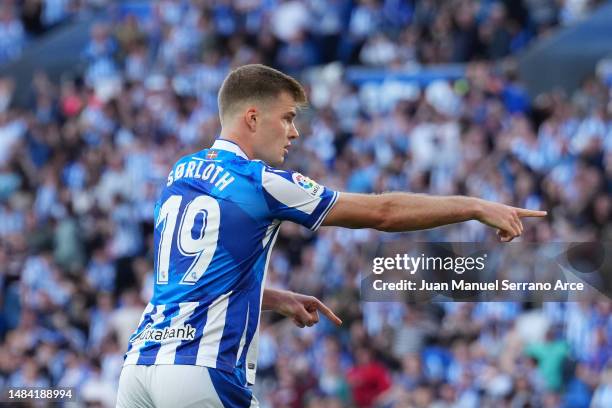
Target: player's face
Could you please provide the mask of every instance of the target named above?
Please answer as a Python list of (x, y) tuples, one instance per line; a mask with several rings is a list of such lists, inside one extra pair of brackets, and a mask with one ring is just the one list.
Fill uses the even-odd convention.
[(280, 166), (284, 161), (293, 140), (299, 136), (299, 134), (295, 126), (294, 119), (297, 113), (297, 105), (293, 98), (288, 94), (283, 92), (273, 101), (266, 103), (260, 114), (261, 119), (257, 127), (254, 150), (257, 158), (272, 166)]

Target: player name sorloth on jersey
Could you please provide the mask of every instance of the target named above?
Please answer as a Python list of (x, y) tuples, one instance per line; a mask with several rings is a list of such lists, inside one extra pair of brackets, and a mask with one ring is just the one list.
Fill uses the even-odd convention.
[(217, 164), (208, 162), (202, 159), (194, 159), (186, 163), (182, 163), (176, 166), (176, 168), (171, 171), (168, 176), (167, 186), (169, 186), (175, 181), (182, 178), (194, 178), (206, 181), (212, 184), (218, 189), (222, 191), (236, 179), (233, 176), (221, 166)]
[(194, 340), (196, 329), (189, 324), (179, 327), (166, 327), (162, 329), (154, 329), (149, 325), (140, 333), (130, 341), (135, 344), (147, 341), (156, 341), (158, 342), (169, 339), (174, 340)]

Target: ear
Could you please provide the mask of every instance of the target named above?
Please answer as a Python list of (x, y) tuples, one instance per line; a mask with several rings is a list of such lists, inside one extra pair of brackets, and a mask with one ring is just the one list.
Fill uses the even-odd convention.
[(253, 132), (255, 132), (257, 127), (257, 123), (259, 118), (259, 114), (256, 108), (255, 107), (251, 107), (246, 110), (246, 111), (244, 115), (244, 118), (246, 126)]

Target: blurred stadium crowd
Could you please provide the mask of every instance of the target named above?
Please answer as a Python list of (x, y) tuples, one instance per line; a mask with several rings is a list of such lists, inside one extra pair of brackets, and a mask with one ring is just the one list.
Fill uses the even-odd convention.
[[(343, 61), (379, 65), (415, 62), (431, 63), (453, 61), (467, 61), (476, 56), (498, 58), (522, 48), (532, 37), (544, 34), (558, 24), (570, 24), (582, 18), (602, 0), (485, 0), (481, 1), (465, 0), (442, 1), (438, 0), (304, 0), (191, 0), (187, 1), (164, 0), (157, 2), (154, 19), (148, 29), (147, 46), (164, 42), (177, 48), (167, 50), (166, 58), (176, 53), (198, 54), (221, 37), (232, 42), (234, 53), (245, 37), (249, 37), (269, 66), (273, 61), (284, 70), (297, 70), (313, 64), (338, 59)], [(0, 64), (17, 58), (29, 41), (71, 20), (95, 11), (104, 10), (115, 17), (125, 10), (123, 3), (130, 3), (142, 11), (144, 1), (120, 2), (109, 0), (2, 0), (0, 12)], [(122, 45), (131, 45), (124, 52), (137, 48), (132, 39), (123, 37)]]
[(52, 30), (86, 14), (108, 6), (113, 2), (108, 0), (1, 0), (0, 5), (0, 64), (16, 60), (27, 46), (38, 38)]
[[(72, 386), (93, 406), (112, 406), (126, 345), (152, 292), (152, 216), (156, 198), (171, 165), (182, 154), (210, 146), (219, 131), (215, 94), (230, 67), (261, 61), (301, 78), (311, 96), (311, 107), (299, 115), (300, 138), (285, 167), (298, 170), (332, 189), (365, 193), (398, 190), (439, 194), (465, 194), (550, 212), (547, 221), (526, 224), (525, 241), (612, 241), (612, 102), (608, 86), (597, 77), (588, 78), (573, 96), (557, 91), (530, 100), (517, 78), (512, 58), (496, 63), (557, 26), (580, 19), (595, 2), (530, 0), (519, 1), (269, 0), (203, 1), (161, 0), (133, 14), (114, 8), (107, 21), (95, 25), (82, 55), (87, 67), (83, 76), (54, 83), (42, 72), (32, 80), (28, 109), (13, 106), (14, 86), (11, 78), (0, 78), (0, 387)], [(392, 239), (392, 234), (324, 228), (315, 234), (286, 222), (272, 257), (267, 284), (319, 296), (345, 320), (341, 329), (325, 321), (309, 329), (298, 329), (270, 313), (263, 316), (257, 395), (263, 407), (612, 407), (612, 303), (606, 297), (582, 303), (455, 303), (412, 306), (396, 303), (359, 303), (360, 273), (369, 269), (356, 255), (366, 243)], [(348, 64), (405, 69), (421, 64), (467, 62), (464, 78), (403, 87), (401, 92), (372, 92), (347, 80), (342, 71)], [(0, 25), (0, 63), (22, 47), (18, 33), (28, 26), (18, 16), (25, 5), (61, 2), (3, 2)], [(492, 232), (475, 221), (408, 235), (410, 239), (478, 242), (496, 239)]]

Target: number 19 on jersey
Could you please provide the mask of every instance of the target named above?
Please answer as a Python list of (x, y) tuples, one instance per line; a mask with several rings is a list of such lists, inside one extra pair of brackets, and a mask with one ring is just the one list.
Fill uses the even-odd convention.
[[(157, 261), (156, 280), (157, 284), (165, 284), (169, 283), (170, 259), (172, 251), (174, 232), (180, 215), (180, 222), (176, 242), (176, 246), (181, 255), (193, 258), (191, 264), (180, 280), (179, 284), (193, 285), (200, 279), (208, 267), (214, 255), (217, 245), (220, 220), (220, 208), (216, 199), (206, 195), (199, 195), (186, 205), (181, 216), (180, 208), (183, 196), (177, 195), (172, 195), (161, 206), (155, 222), (156, 229), (163, 223), (160, 240), (157, 250)], [(196, 225), (200, 225), (199, 230), (193, 231)], [(197, 221), (201, 215), (201, 226)]]

